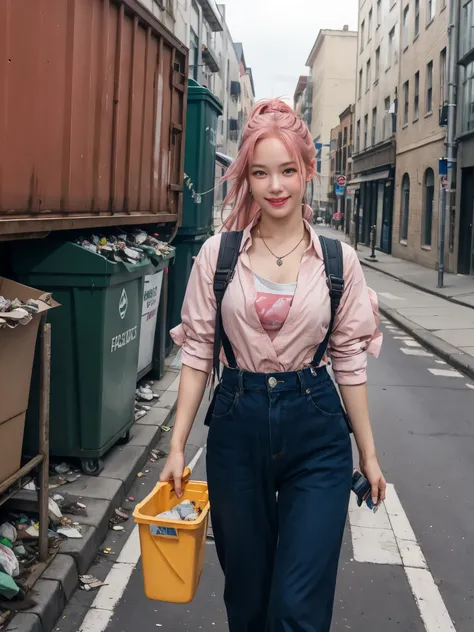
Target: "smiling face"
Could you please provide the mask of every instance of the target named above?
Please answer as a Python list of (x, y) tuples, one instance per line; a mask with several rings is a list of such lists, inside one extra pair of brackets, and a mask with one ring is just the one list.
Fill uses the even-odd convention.
[[(282, 141), (275, 137), (261, 139), (256, 145), (252, 162), (249, 169), (249, 182), (253, 197), (261, 209), (263, 214), (267, 214), (273, 218), (284, 218), (296, 212), (301, 213), (302, 197), (302, 183), (297, 162), (293, 158)], [(309, 180), (312, 174), (308, 171), (305, 178)]]

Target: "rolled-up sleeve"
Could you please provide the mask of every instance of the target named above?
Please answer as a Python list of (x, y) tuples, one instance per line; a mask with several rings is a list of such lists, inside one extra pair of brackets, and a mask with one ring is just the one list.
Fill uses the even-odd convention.
[(337, 383), (341, 385), (358, 385), (366, 382), (367, 352), (378, 358), (382, 342), (382, 334), (377, 330), (380, 323), (376, 293), (368, 288), (356, 252), (348, 246), (344, 246), (344, 271), (345, 287), (343, 297), (336, 317), (328, 351), (332, 361), (333, 369)]
[(182, 363), (192, 368), (209, 373), (212, 371), (213, 351), (216, 311), (216, 304), (214, 295), (212, 278), (213, 274), (212, 269), (215, 247), (215, 238), (211, 238), (203, 246), (193, 265), (187, 287), (181, 313), (182, 323), (170, 331), (173, 341), (182, 348)]

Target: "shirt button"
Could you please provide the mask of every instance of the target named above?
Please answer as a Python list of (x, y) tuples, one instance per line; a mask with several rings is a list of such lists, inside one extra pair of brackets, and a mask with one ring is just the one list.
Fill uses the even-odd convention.
[(309, 389), (310, 388), (306, 389), (306, 394), (309, 395), (311, 394), (311, 390)]
[(277, 384), (277, 381), (275, 377), (270, 377), (268, 380), (268, 384), (270, 388), (274, 388)]

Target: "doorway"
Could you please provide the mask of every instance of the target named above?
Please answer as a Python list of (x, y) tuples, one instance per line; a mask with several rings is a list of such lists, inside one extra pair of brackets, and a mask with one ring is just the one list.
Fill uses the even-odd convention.
[(461, 202), (460, 213), (459, 236), (458, 267), (458, 273), (468, 275), (472, 274), (473, 236), (474, 189), (474, 167), (467, 169), (462, 169)]

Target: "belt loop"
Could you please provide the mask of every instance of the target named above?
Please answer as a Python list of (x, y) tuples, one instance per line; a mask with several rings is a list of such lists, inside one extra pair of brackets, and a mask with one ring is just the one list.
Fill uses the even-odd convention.
[(239, 370), (238, 378), (239, 386), (239, 390), (241, 397), (244, 393), (243, 372), (243, 370)]
[(296, 372), (300, 383), (301, 390), (301, 394), (304, 394), (305, 392), (305, 381), (304, 377), (303, 372), (304, 371), (300, 370)]

